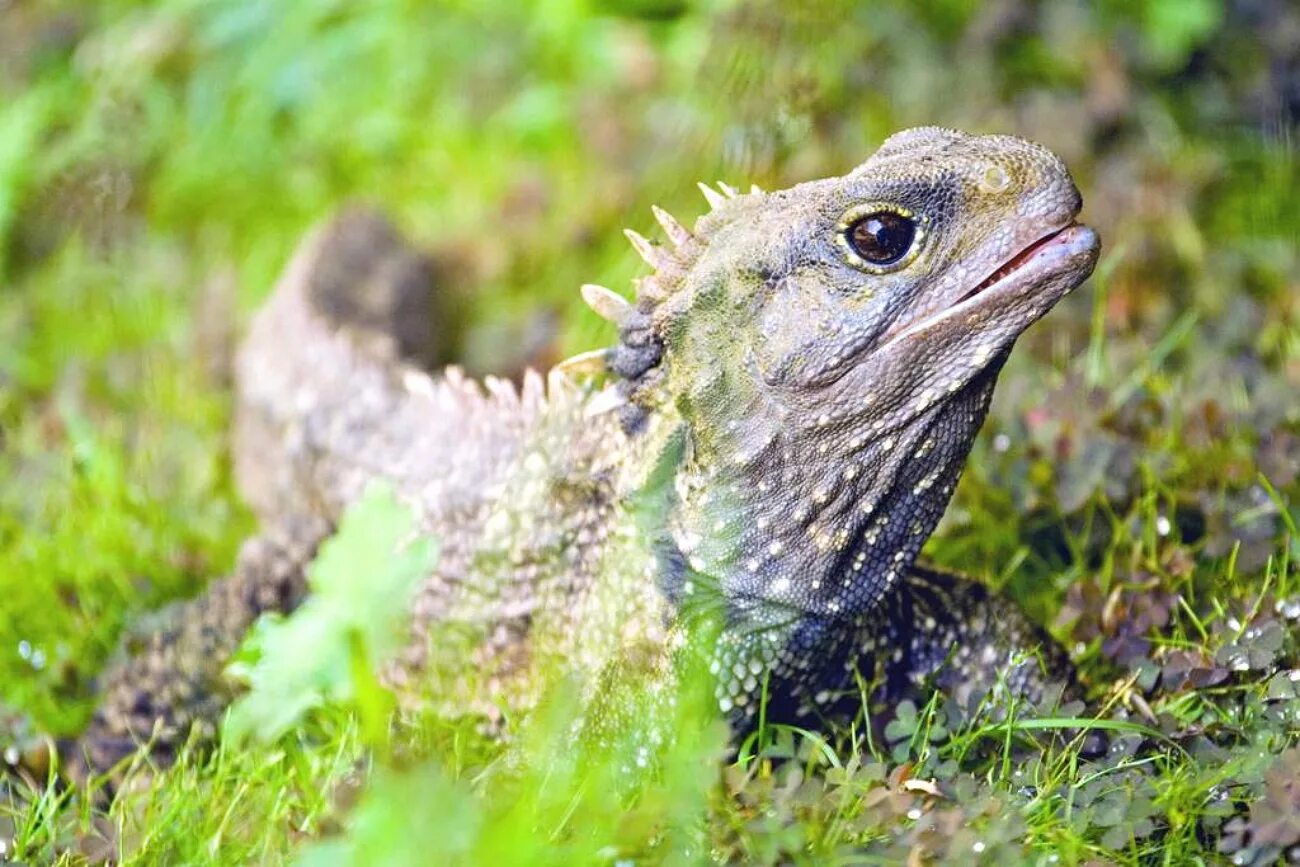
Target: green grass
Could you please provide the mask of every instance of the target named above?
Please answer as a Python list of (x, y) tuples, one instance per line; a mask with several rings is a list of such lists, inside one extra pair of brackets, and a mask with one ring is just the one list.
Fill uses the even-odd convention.
[[(337, 4), (120, 0), (95, 6), (50, 2), (0, 7), (0, 384), (0, 706), (52, 734), (77, 732), (93, 706), (92, 681), (132, 620), (224, 573), (252, 522), (231, 486), (227, 441), (230, 345), (305, 229), (349, 199), (375, 202), (437, 256), (466, 319), (453, 340), (476, 369), (508, 368), (524, 360), (510, 346), (538, 344), (540, 360), (611, 339), (575, 301), (580, 282), (624, 286), (639, 270), (618, 229), (650, 230), (652, 201), (686, 218), (699, 211), (697, 179), (774, 187), (845, 170), (894, 128), (925, 122), (1029, 135), (1066, 156), (1107, 247), (1097, 276), (1024, 338), (1003, 375), (992, 414), (928, 557), (1004, 588), (1070, 647), (1090, 690), (1090, 704), (1062, 713), (1004, 706), (971, 716), (939, 699), (826, 737), (777, 727), (730, 758), (709, 715), (696, 708), (667, 720), (676, 744), (639, 772), (618, 749), (568, 749), (564, 684), (507, 745), (432, 713), (387, 716), (372, 683), (337, 693), (272, 742), (228, 740), (167, 770), (136, 769), (132, 791), (108, 806), (72, 791), (0, 782), (0, 861), (168, 863), (422, 863), (439, 851), (469, 863), (903, 863), (910, 855), (947, 863), (1265, 863), (1300, 842), (1300, 683), (1300, 532), (1300, 237), (1294, 119), (1268, 101), (1267, 21), (1254, 26), (1201, 3), (1055, 5), (1012, 26), (973, 0), (929, 4), (824, 2), (795, 13), (778, 4), (633, 0)], [(1116, 748), (1103, 759), (1084, 756), (1079, 731), (1104, 727)]]

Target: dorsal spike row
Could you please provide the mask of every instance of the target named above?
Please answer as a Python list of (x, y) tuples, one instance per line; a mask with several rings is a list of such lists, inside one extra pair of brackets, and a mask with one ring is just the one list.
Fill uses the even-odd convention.
[(720, 180), (717, 183), (718, 188), (729, 198), (736, 198), (739, 194), (739, 190), (736, 188)]
[(520, 391), (521, 401), (524, 407), (530, 411), (537, 411), (545, 404), (545, 384), (541, 375), (538, 371), (530, 367), (525, 371)]
[(565, 370), (558, 364), (548, 372), (546, 380), (546, 390), (549, 400), (554, 404), (560, 404), (564, 401), (568, 400), (576, 393), (577, 388), (570, 376), (571, 371)]
[(692, 233), (688, 230), (669, 213), (656, 205), (652, 205), (651, 209), (654, 216), (666, 235), (674, 246), (681, 247), (693, 238)]
[(585, 418), (593, 418), (621, 408), (628, 404), (628, 399), (621, 389), (613, 387), (608, 387), (593, 396), (588, 400), (584, 409)]
[(711, 208), (715, 209), (722, 205), (727, 201), (726, 197), (702, 182), (696, 183)]
[(554, 370), (569, 375), (589, 375), (603, 373), (607, 368), (607, 360), (612, 350), (608, 348), (601, 348), (580, 353), (562, 361), (555, 365)]
[(750, 194), (762, 195), (765, 191), (755, 183), (751, 185)]
[(432, 398), (435, 394), (435, 381), (426, 371), (413, 368), (405, 368), (402, 374), (403, 385), (410, 394), (419, 396), (423, 398)]
[(634, 311), (634, 306), (625, 298), (607, 287), (589, 283), (582, 285), (580, 290), (584, 302), (600, 317), (618, 326), (622, 326)]
[(667, 293), (659, 280), (655, 279), (655, 275), (649, 275), (634, 280), (634, 284), (638, 301), (647, 300), (653, 303), (657, 303), (667, 298)]
[(483, 385), (490, 397), (494, 399), (500, 404), (512, 407), (518, 406), (519, 400), (518, 393), (513, 383), (509, 380), (492, 375), (486, 375), (483, 379)]
[(657, 270), (667, 264), (669, 260), (663, 251), (639, 233), (631, 229), (624, 229), (625, 234), (640, 257), (649, 265)]

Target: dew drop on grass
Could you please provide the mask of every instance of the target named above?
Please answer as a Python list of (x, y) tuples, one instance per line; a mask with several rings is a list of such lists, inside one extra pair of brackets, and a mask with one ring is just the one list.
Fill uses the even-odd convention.
[(1300, 595), (1286, 599), (1280, 599), (1276, 602), (1275, 607), (1276, 612), (1286, 619), (1292, 620), (1300, 618)]

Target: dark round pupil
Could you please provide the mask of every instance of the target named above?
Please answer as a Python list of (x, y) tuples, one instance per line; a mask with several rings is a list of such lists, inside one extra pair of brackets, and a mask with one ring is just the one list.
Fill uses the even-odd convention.
[(890, 211), (881, 211), (866, 215), (853, 223), (848, 232), (848, 239), (855, 252), (870, 264), (885, 265), (898, 261), (908, 252), (915, 235), (915, 224), (913, 220)]

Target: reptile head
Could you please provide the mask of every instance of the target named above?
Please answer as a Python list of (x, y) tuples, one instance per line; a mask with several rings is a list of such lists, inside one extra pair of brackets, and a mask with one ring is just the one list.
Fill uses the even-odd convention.
[[(729, 355), (742, 362), (761, 386), (795, 404), (824, 402), (828, 387), (855, 371), (876, 393), (923, 394), (929, 377), (951, 390), (954, 367), (980, 369), (1091, 272), (1099, 247), (1094, 231), (1073, 223), (1082, 200), (1060, 158), (1037, 144), (1009, 136), (974, 136), (937, 127), (898, 132), (852, 173), (775, 192), (711, 197), (712, 209), (690, 234), (660, 212), (676, 248), (659, 248), (634, 235), (634, 243), (657, 270), (639, 286), (639, 314), (623, 319), (624, 339), (610, 365), (634, 385), (649, 373), (668, 373), (668, 384), (653, 376), (653, 389), (628, 388), (634, 402), (651, 408), (667, 398), (687, 397), (717, 375)], [(950, 362), (911, 367), (919, 353)]]
[[(714, 207), (690, 232), (661, 216), (674, 247), (657, 247), (634, 235), (633, 242), (657, 270), (641, 284), (637, 307), (622, 314), (622, 342), (609, 359), (632, 406), (624, 417), (634, 429), (648, 414), (669, 416), (684, 430), (688, 449), (677, 487), (682, 499), (673, 534), (693, 563), (717, 576), (728, 596), (774, 601), (830, 616), (869, 609), (898, 568), (906, 568), (937, 520), (987, 407), (995, 376), (1017, 336), (1092, 272), (1100, 246), (1095, 232), (1074, 222), (1082, 200), (1062, 162), (1047, 149), (1022, 139), (923, 127), (898, 133), (852, 173), (773, 192), (712, 196)], [(845, 588), (837, 576), (856, 564), (860, 577)], [(612, 301), (590, 289), (589, 299), (609, 313)]]

